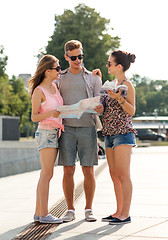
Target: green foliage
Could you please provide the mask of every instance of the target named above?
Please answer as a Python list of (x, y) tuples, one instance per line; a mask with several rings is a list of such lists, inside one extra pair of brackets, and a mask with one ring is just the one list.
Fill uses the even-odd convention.
[(0, 49), (0, 77), (5, 75), (5, 73), (7, 62), (8, 57), (5, 55), (4, 54), (4, 48), (1, 44)]
[(151, 115), (155, 114), (162, 115), (168, 115), (168, 104), (167, 106), (168, 98), (168, 81), (155, 80), (151, 80), (145, 77), (141, 78), (138, 74), (135, 74), (131, 79), (135, 87), (136, 93), (136, 115)]
[(25, 124), (30, 120), (29, 118), (29, 114), (31, 106), (31, 100), (29, 95), (26, 90), (25, 90), (23, 81), (19, 78), (17, 78), (14, 76), (12, 76), (12, 78), (10, 81), (10, 83), (12, 87), (12, 91), (13, 99), (11, 103), (9, 104), (11, 111), (12, 114), (14, 114), (14, 116), (19, 116), (20, 118), (20, 129), (23, 133)]
[(4, 50), (3, 46), (0, 46), (0, 98), (0, 115), (19, 116), (20, 118), (20, 129), (21, 133), (24, 132), (26, 124), (27, 125), (31, 125), (29, 124), (30, 120), (30, 116), (31, 100), (29, 95), (25, 89), (24, 84), (22, 80), (13, 76), (12, 75), (12, 79), (9, 79), (8, 75), (5, 73), (7, 62), (8, 57), (4, 55)]
[(7, 61), (8, 57), (4, 55), (4, 47), (2, 46), (0, 46), (0, 114), (3, 115), (8, 115), (8, 114), (10, 111), (9, 103), (12, 101), (11, 96), (12, 87), (11, 86), (9, 83), (9, 79), (7, 75), (5, 74), (6, 64), (7, 66)]
[(95, 11), (95, 9), (89, 7), (84, 4), (80, 4), (76, 6), (74, 12), (70, 10), (65, 10), (63, 14), (55, 16), (55, 30), (46, 48), (47, 53), (54, 55), (58, 58), (63, 69), (67, 68), (68, 64), (64, 57), (64, 44), (68, 41), (74, 39), (81, 41), (83, 45), (85, 57), (84, 58), (84, 64), (87, 69), (91, 71), (96, 68), (100, 68), (102, 72), (104, 81), (111, 78), (108, 74), (106, 66), (106, 63), (108, 59), (108, 53), (120, 46), (120, 39), (118, 36), (114, 37), (110, 36), (107, 32), (108, 28), (106, 27), (110, 24), (110, 20), (101, 17), (100, 14)]
[(31, 104), (30, 97), (26, 90), (25, 89), (22, 80), (13, 76), (11, 80), (9, 80), (8, 76), (4, 74), (4, 77), (0, 77), (0, 93), (1, 91), (0, 98), (0, 115), (19, 116), (20, 118), (20, 128), (21, 134), (24, 130), (24, 126), (29, 123), (29, 115)]
[(4, 77), (0, 76), (0, 94), (1, 92), (0, 97), (0, 115), (8, 115), (10, 111), (10, 109), (9, 104), (12, 99), (11, 100), (11, 95), (12, 87), (9, 83), (9, 80), (7, 75), (2, 76)]

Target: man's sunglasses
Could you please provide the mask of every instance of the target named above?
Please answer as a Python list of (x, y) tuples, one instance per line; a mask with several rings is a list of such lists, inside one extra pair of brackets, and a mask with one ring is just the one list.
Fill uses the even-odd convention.
[(61, 69), (61, 66), (60, 65), (54, 68), (48, 68), (51, 69), (55, 69), (58, 73)]
[(79, 60), (83, 59), (84, 55), (85, 54), (80, 54), (77, 56), (70, 56), (67, 54), (66, 53), (67, 57), (68, 57), (73, 61), (75, 61), (78, 57)]

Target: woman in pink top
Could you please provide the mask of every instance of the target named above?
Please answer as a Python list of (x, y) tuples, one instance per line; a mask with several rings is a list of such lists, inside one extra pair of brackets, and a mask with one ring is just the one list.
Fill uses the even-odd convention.
[(41, 168), (40, 178), (38, 182), (37, 189), (36, 209), (35, 210), (34, 221), (45, 223), (62, 223), (61, 219), (56, 218), (50, 214), (48, 214), (48, 206), (49, 184), (51, 179), (53, 175), (53, 171), (58, 151), (58, 139), (62, 128), (63, 129), (62, 120), (58, 118), (60, 113), (56, 110), (58, 105), (63, 105), (63, 101), (57, 88), (53, 81), (59, 79), (60, 75), (61, 67), (59, 66), (59, 62), (57, 58), (51, 55), (44, 55), (41, 59), (37, 67), (36, 71), (34, 75), (29, 81), (29, 88), (31, 92), (32, 100), (32, 113), (31, 118), (33, 122), (39, 122), (35, 137), (38, 147), (40, 154)]

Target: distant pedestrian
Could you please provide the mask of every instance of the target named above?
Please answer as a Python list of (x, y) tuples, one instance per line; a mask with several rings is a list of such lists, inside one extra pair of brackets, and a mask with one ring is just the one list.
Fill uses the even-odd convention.
[(103, 128), (102, 132), (105, 136), (105, 140), (106, 154), (110, 173), (114, 186), (115, 193), (117, 205), (117, 211), (109, 216), (102, 218), (102, 221), (106, 221), (110, 224), (123, 224), (131, 222), (131, 218), (129, 214), (130, 207), (132, 195), (132, 185), (130, 177), (130, 163), (132, 146), (135, 146), (135, 136), (136, 132), (133, 127), (132, 122), (132, 117), (135, 112), (135, 91), (133, 86), (130, 80), (125, 76), (125, 72), (129, 69), (131, 63), (135, 62), (135, 55), (118, 50), (111, 53), (107, 65), (109, 74), (114, 74), (116, 79), (118, 80), (118, 85), (125, 84), (128, 88), (127, 97), (121, 95), (121, 89), (118, 93), (111, 91), (113, 90), (108, 90), (108, 95), (102, 95), (102, 103), (104, 107), (104, 110), (102, 118), (103, 124)]
[(53, 171), (57, 155), (58, 149), (58, 139), (63, 128), (62, 121), (61, 119), (57, 119), (60, 113), (56, 111), (58, 105), (63, 105), (63, 101), (57, 88), (53, 81), (58, 80), (60, 76), (61, 68), (59, 64), (59, 60), (55, 57), (51, 55), (44, 55), (41, 59), (37, 67), (37, 69), (34, 75), (29, 82), (29, 87), (31, 92), (32, 100), (32, 113), (31, 118), (33, 122), (39, 122), (37, 130), (35, 134), (35, 138), (38, 145), (38, 149), (40, 153), (41, 169), (40, 178), (38, 182), (37, 189), (36, 207), (35, 211), (34, 220), (35, 221), (43, 223), (62, 223), (63, 221), (55, 217), (48, 213), (48, 208), (49, 186), (50, 181), (53, 175)]

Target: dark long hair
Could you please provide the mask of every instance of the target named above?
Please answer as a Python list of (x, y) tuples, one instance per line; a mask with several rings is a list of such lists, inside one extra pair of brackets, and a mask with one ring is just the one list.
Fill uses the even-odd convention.
[(120, 64), (123, 66), (123, 70), (124, 72), (129, 69), (129, 68), (132, 62), (133, 64), (135, 61), (136, 56), (133, 54), (129, 53), (119, 50), (115, 51), (114, 50), (111, 54), (111, 57), (112, 55), (115, 59), (115, 62), (117, 65)]
[(45, 77), (45, 71), (48, 69), (53, 67), (54, 65), (54, 63), (58, 63), (59, 60), (54, 56), (52, 55), (44, 55), (40, 60), (35, 73), (33, 77), (29, 80), (29, 90), (31, 94), (31, 97), (33, 93), (35, 88), (39, 85), (40, 85), (43, 80)]

